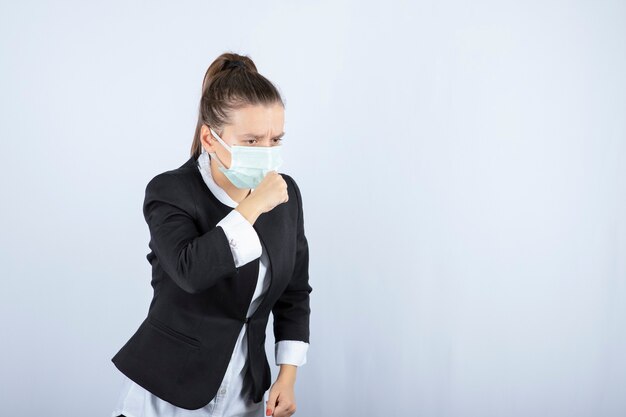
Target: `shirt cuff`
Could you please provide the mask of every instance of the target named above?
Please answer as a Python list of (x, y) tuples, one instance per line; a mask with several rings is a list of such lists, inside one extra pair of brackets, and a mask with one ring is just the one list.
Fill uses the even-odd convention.
[(275, 343), (275, 362), (277, 366), (281, 364), (288, 364), (298, 366), (304, 365), (307, 361), (307, 352), (309, 347), (309, 343), (297, 340), (282, 340)]
[(260, 257), (262, 253), (262, 246), (258, 235), (252, 224), (238, 211), (234, 209), (216, 225), (222, 227), (228, 239), (235, 263), (236, 267), (240, 267)]

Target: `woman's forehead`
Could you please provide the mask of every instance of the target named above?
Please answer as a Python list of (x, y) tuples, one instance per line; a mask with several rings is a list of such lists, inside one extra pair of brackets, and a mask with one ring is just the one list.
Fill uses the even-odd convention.
[(233, 136), (249, 136), (258, 138), (262, 138), (268, 136), (278, 136), (283, 133), (284, 125), (284, 108), (279, 104), (267, 106), (263, 105), (258, 105), (246, 106), (233, 111), (230, 116), (230, 124), (225, 127), (225, 132), (227, 131)]

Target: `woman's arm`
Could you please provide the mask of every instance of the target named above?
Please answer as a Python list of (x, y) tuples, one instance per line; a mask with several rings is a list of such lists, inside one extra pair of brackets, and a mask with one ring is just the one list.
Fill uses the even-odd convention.
[(297, 370), (297, 366), (289, 364), (281, 364), (277, 380), (286, 381), (284, 382), (290, 383), (295, 385)]
[(194, 223), (195, 202), (185, 181), (174, 174), (166, 172), (155, 177), (147, 184), (143, 208), (144, 216), (149, 228), (151, 237), (149, 246), (154, 252), (163, 270), (185, 291), (193, 294), (206, 290), (221, 280), (238, 273), (227, 237), (222, 227), (215, 227), (202, 235)]
[(223, 228), (228, 239), (236, 267), (240, 267), (262, 256), (262, 248), (259, 236), (252, 225), (237, 209), (234, 209), (216, 224)]

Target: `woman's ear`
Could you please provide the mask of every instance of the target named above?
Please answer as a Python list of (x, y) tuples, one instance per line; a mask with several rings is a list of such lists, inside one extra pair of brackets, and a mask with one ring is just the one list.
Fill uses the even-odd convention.
[(205, 124), (204, 123), (201, 127), (200, 138), (201, 144), (203, 148), (207, 153), (211, 153), (215, 151), (214, 150), (210, 140), (211, 135), (209, 127)]

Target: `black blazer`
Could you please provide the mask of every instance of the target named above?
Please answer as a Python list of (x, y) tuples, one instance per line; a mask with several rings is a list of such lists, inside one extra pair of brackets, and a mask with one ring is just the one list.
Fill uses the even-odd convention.
[(224, 229), (215, 225), (233, 209), (219, 201), (207, 187), (198, 169), (196, 159), (192, 157), (180, 167), (157, 175), (147, 183), (143, 211), (150, 233), (148, 260), (152, 266), (152, 285), (154, 293), (147, 315), (136, 331), (111, 360), (122, 373), (158, 397), (179, 407), (192, 410), (202, 408), (214, 398), (222, 381), (242, 326), (247, 323), (249, 366), (244, 382), (245, 390), (254, 402), (262, 401), (264, 393), (271, 386), (271, 374), (265, 350), (266, 329), (270, 311), (274, 314), (274, 340), (299, 340), (309, 343), (310, 292), (308, 269), (309, 255), (303, 220), (302, 198), (296, 182), (288, 174), (280, 173), (288, 184), (288, 201), (259, 216), (253, 226), (266, 248), (272, 272), (269, 290), (256, 311), (250, 317), (245, 318), (258, 279), (259, 257), (237, 269)]

